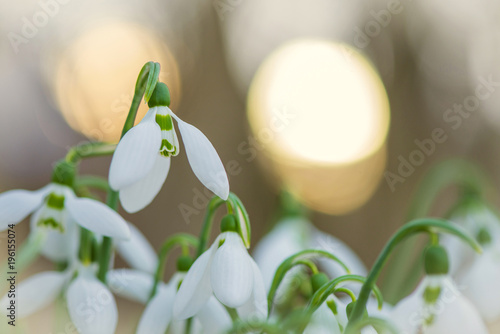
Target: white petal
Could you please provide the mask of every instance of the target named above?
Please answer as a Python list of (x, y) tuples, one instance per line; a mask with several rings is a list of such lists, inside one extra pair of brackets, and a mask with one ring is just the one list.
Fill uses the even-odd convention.
[(147, 306), (140, 320), (136, 334), (164, 334), (166, 331), (172, 319), (172, 312), (176, 291), (176, 286), (170, 284), (167, 286), (162, 286), (155, 297), (150, 302)]
[(121, 189), (120, 192), (120, 200), (123, 207), (127, 212), (132, 213), (140, 211), (152, 202), (161, 189), (167, 177), (170, 166), (171, 157), (165, 157), (159, 154), (157, 154), (153, 167), (146, 176), (135, 183)]
[(50, 185), (36, 191), (18, 190), (11, 190), (0, 194), (0, 232), (6, 230), (10, 224), (16, 224), (24, 220), (27, 216), (35, 211), (42, 203), (44, 198), (50, 190)]
[(113, 296), (106, 286), (93, 276), (87, 273), (83, 273), (74, 280), (70, 285), (67, 291), (67, 303), (70, 316), (80, 334), (111, 334), (115, 333), (118, 320), (118, 315), (116, 303)]
[(79, 242), (79, 228), (71, 218), (70, 220), (66, 212), (64, 220), (65, 222), (64, 227), (65, 229), (64, 234), (56, 230), (45, 227), (39, 227), (37, 224), (41, 211), (40, 209), (32, 215), (30, 223), (32, 233), (42, 233), (44, 240), (41, 246), (40, 253), (52, 261), (56, 262), (71, 261), (77, 257)]
[[(401, 301), (393, 308), (391, 318), (403, 333), (417, 334), (424, 325), (426, 334), (433, 334), (452, 333), (462, 334), (471, 333), (486, 334), (487, 330), (478, 313), (474, 308), (471, 303), (464, 298), (450, 279), (446, 276), (427, 276), (423, 280), (412, 294)], [(435, 304), (430, 305), (425, 303), (423, 298), (423, 294), (427, 286), (440, 286), (442, 290)], [(428, 319), (433, 319), (429, 326), (425, 325)]]
[(109, 183), (112, 189), (116, 190), (120, 190), (135, 183), (146, 176), (152, 169), (160, 148), (161, 142), (161, 130), (155, 119), (156, 115), (156, 108), (151, 108), (139, 124), (130, 129), (120, 141), (114, 153), (110, 167), (109, 176)]
[(76, 196), (66, 197), (65, 206), (75, 222), (89, 230), (102, 235), (120, 239), (128, 239), (130, 236), (130, 230), (125, 220), (116, 212), (101, 202), (88, 198), (77, 198)]
[[(345, 263), (352, 273), (357, 275), (366, 276), (367, 270), (365, 265), (352, 249), (340, 240), (330, 235), (320, 231), (314, 228), (311, 243), (311, 247), (324, 250), (338, 257), (341, 261)], [(346, 274), (345, 269), (339, 264), (333, 260), (321, 258), (318, 262), (326, 273), (331, 277), (337, 277)]]
[(150, 297), (154, 282), (153, 276), (147, 273), (130, 269), (117, 269), (108, 272), (107, 277), (107, 282), (109, 287), (112, 292), (122, 297), (141, 303), (146, 304)]
[(131, 234), (129, 240), (119, 241), (117, 244), (117, 250), (120, 255), (132, 268), (143, 271), (150, 274), (154, 274), (156, 271), (158, 263), (158, 257), (153, 247), (139, 229), (129, 222), (128, 224)]
[(211, 269), (211, 282), (214, 294), (221, 303), (229, 307), (236, 308), (241, 306), (249, 300), (253, 289), (253, 272), (251, 259), (239, 235), (234, 232), (228, 232), (222, 246), (218, 248), (213, 259)]
[(473, 265), (467, 271), (464, 276), (459, 279), (463, 294), (474, 304), (484, 319), (488, 322), (493, 322), (500, 317), (500, 290), (498, 287), (500, 280), (500, 255), (490, 250), (485, 252), (477, 258)]
[(172, 117), (176, 119), (182, 137), (189, 163), (194, 173), (204, 186), (209, 189), (222, 199), (227, 200), (229, 193), (229, 184), (227, 175), (218, 154), (213, 146), (206, 136), (197, 128), (183, 121), (171, 112)]
[[(53, 271), (38, 273), (23, 281), (16, 287), (15, 298), (11, 299), (7, 294), (0, 300), (0, 306), (3, 312), (6, 312), (11, 300), (15, 300), (16, 304), (15, 305), (18, 318), (23, 318), (28, 316), (45, 307), (54, 301), (60, 293), (68, 277), (66, 273)], [(9, 275), (3, 277), (9, 278)]]
[(174, 319), (179, 320), (183, 320), (194, 316), (208, 300), (212, 294), (212, 291), (210, 279), (210, 269), (213, 256), (217, 248), (219, 238), (217, 238), (213, 245), (199, 257), (195, 261), (184, 278), (177, 293), (175, 300), (173, 312)]
[(477, 334), (488, 334), (488, 331), (478, 312), (474, 307), (470, 301), (469, 301), (459, 293), (455, 286), (450, 286), (452, 282), (447, 282), (439, 301), (440, 305), (436, 308), (438, 312), (435, 320), (426, 331), (426, 334), (440, 334), (445, 333), (464, 334), (468, 334), (472, 333)]
[(309, 324), (306, 328), (303, 334), (340, 334), (342, 333), (339, 327), (339, 325), (332, 311), (325, 302), (312, 314), (311, 320)]
[(203, 329), (203, 334), (217, 334), (224, 333), (231, 328), (232, 321), (228, 313), (224, 307), (216, 298), (212, 296), (196, 315), (196, 319), (200, 322)]
[(267, 318), (268, 314), (267, 312), (268, 308), (266, 288), (265, 287), (263, 278), (259, 268), (255, 262), (251, 257), (250, 260), (252, 265), (253, 275), (253, 286), (252, 295), (250, 299), (242, 306), (237, 309), (240, 318), (245, 319), (263, 319)]
[(306, 241), (309, 228), (302, 219), (285, 219), (277, 224), (266, 236), (261, 239), (255, 248), (253, 254), (255, 261), (258, 265), (262, 273), (266, 288), (269, 289), (272, 283), (276, 270), (283, 261), (290, 256), (302, 250), (306, 249)]

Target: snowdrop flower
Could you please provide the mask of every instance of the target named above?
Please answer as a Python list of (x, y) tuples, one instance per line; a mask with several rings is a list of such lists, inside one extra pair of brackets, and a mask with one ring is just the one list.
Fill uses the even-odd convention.
[[(20, 283), (17, 289), (17, 315), (19, 319), (27, 317), (54, 302), (61, 293), (65, 290), (68, 309), (71, 319), (80, 334), (111, 334), (115, 333), (118, 317), (116, 303), (108, 288), (95, 277), (96, 266), (90, 266), (86, 267), (80, 264), (75, 264), (63, 272), (49, 271), (36, 274)], [(1, 308), (6, 311), (11, 299), (6, 294), (0, 301)], [(78, 270), (78, 277), (70, 283), (71, 279)]]
[(222, 228), (223, 232), (216, 239), (210, 248), (197, 259), (187, 273), (176, 296), (173, 310), (175, 318), (180, 320), (189, 318), (198, 313), (213, 294), (224, 306), (236, 308), (241, 318), (246, 318), (250, 316), (263, 318), (267, 317), (267, 298), (262, 275), (257, 265), (248, 253), (239, 234), (235, 232), (235, 224), (233, 220), (233, 226), (226, 228)]
[[(348, 266), (353, 274), (365, 276), (367, 272), (366, 267), (356, 254), (344, 243), (336, 238), (320, 231), (313, 227), (307, 219), (300, 217), (289, 218), (282, 219), (257, 245), (254, 252), (255, 260), (262, 271), (266, 288), (270, 287), (276, 270), (283, 261), (290, 256), (300, 251), (313, 248), (327, 251), (335, 255)], [(319, 259), (319, 263), (323, 271), (327, 273), (330, 277), (336, 277), (345, 274), (345, 270), (337, 263), (328, 259)], [(359, 288), (356, 284), (355, 289)]]
[(446, 250), (442, 246), (432, 245), (427, 248), (425, 254), (425, 269), (427, 274), (415, 291), (396, 305), (392, 311), (392, 319), (402, 334), (431, 334), (454, 333), (459, 334), (463, 333), (488, 334), (487, 329), (480, 315), (471, 302), (462, 295), (449, 275), (449, 262)]
[(183, 121), (168, 108), (170, 97), (167, 86), (162, 83), (158, 83), (149, 102), (150, 109), (139, 124), (128, 131), (118, 144), (111, 163), (109, 175), (109, 180), (111, 188), (119, 192), (122, 205), (127, 212), (134, 213), (149, 205), (158, 193), (166, 179), (170, 166), (170, 157), (178, 155), (180, 147), (173, 123), (174, 118), (177, 122), (178, 128), (183, 139), (189, 163), (194, 173), (203, 184), (221, 198), (226, 200), (229, 194), (229, 182), (223, 165), (214, 147), (202, 132), (195, 127)]
[(129, 228), (121, 216), (101, 202), (88, 198), (79, 198), (69, 186), (54, 182), (37, 191), (17, 190), (10, 190), (0, 195), (0, 231), (6, 230), (10, 224), (16, 224), (25, 219), (28, 215), (33, 214), (31, 221), (32, 233), (41, 233), (45, 239), (41, 252), (49, 258), (55, 261), (69, 260), (74, 257), (78, 244), (78, 227), (75, 223), (98, 234), (120, 239), (127, 239), (130, 235)]
[(457, 282), (465, 288), (461, 291), (475, 306), (485, 320), (490, 323), (500, 319), (500, 291), (497, 286), (500, 281), (500, 222), (493, 212), (483, 204), (479, 203), (475, 203), (465, 208), (465, 212), (459, 212), (452, 220), (464, 228), (473, 235), (476, 236), (483, 249), (483, 254), (476, 254), (470, 250), (457, 239), (446, 236), (442, 236), (442, 243), (448, 249), (450, 256), (451, 273)]
[(396, 324), (403, 334), (441, 334), (445, 333), (464, 334), (487, 334), (488, 332), (478, 312), (470, 302), (460, 293), (452, 279), (447, 275), (427, 275), (413, 293), (401, 301), (394, 307), (391, 318)]
[[(34, 275), (24, 280), (17, 286), (16, 301), (16, 307), (17, 317), (20, 319), (27, 317), (46, 307), (55, 301), (69, 281), (74, 272), (73, 270), (68, 270), (64, 272), (50, 271), (42, 272)], [(3, 312), (8, 312), (11, 298), (10, 299), (6, 293), (0, 301), (0, 306)]]
[(111, 334), (115, 333), (118, 321), (118, 315), (117, 306), (114, 297), (106, 286), (95, 277), (95, 269), (92, 265), (88, 267), (82, 267), (77, 278), (69, 285), (66, 294), (66, 298), (69, 314), (72, 321), (80, 334)]
[[(171, 334), (180, 334), (184, 332), (185, 321), (177, 321), (173, 317), (173, 313), (174, 303), (179, 285), (184, 277), (185, 273), (177, 273), (172, 278), (169, 283), (160, 285), (157, 294), (148, 304), (140, 320), (136, 334), (163, 334), (169, 329)], [(195, 315), (195, 325), (199, 329), (194, 331), (198, 333), (215, 334), (222, 333), (230, 328), (232, 323), (230, 316), (221, 304), (212, 296), (206, 302)]]
[[(159, 283), (156, 295), (149, 301), (154, 282), (153, 276), (147, 273), (141, 271), (129, 269), (117, 269), (109, 272), (107, 276), (107, 282), (112, 292), (122, 297), (147, 305), (141, 318), (137, 330), (136, 334), (164, 334), (167, 330), (171, 334), (184, 334), (185, 320), (178, 321), (173, 318), (172, 313), (175, 298), (180, 283), (185, 276), (185, 272), (180, 271), (173, 275), (173, 276), (168, 284)], [(220, 334), (230, 328), (232, 323), (229, 315), (222, 305), (214, 297), (210, 297), (206, 304), (201, 308), (194, 318), (192, 333)]]

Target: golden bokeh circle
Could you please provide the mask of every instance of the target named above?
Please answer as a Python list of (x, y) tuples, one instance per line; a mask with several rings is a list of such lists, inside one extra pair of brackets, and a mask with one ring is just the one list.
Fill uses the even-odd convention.
[[(90, 139), (109, 142), (117, 142), (131, 103), (138, 74), (143, 65), (149, 61), (158, 61), (161, 65), (160, 81), (166, 82), (171, 91), (173, 108), (179, 103), (181, 92), (181, 79), (176, 59), (167, 46), (155, 32), (139, 24), (123, 21), (107, 21), (86, 30), (62, 51), (55, 61), (55, 74), (52, 80), (52, 88), (58, 108), (70, 126)], [(140, 121), (148, 109), (146, 103), (142, 103), (136, 120)]]
[(263, 163), (279, 182), (280, 186), (287, 189), (310, 207), (327, 213), (338, 214), (349, 212), (364, 204), (372, 195), (380, 181), (386, 163), (386, 142), (390, 119), (389, 103), (384, 86), (373, 66), (363, 55), (346, 45), (323, 40), (297, 40), (286, 44), (273, 52), (261, 66), (253, 80), (248, 97), (248, 117), (255, 141), (264, 154), (259, 155)]

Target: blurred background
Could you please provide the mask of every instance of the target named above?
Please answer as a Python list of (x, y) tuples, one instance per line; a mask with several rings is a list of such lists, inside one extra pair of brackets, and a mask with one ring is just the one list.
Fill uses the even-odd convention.
[[(311, 218), (315, 225), (347, 242), (369, 266), (391, 234), (404, 221), (413, 192), (424, 173), (436, 162), (451, 157), (466, 157), (481, 165), (498, 187), (500, 162), (500, 110), (500, 1), (447, 0), (308, 0), (167, 0), (80, 1), (76, 0), (0, 1), (0, 99), (2, 103), (0, 129), (0, 191), (17, 188), (38, 189), (49, 181), (53, 162), (64, 156), (68, 148), (85, 140), (117, 141), (129, 107), (137, 74), (145, 62), (152, 60), (162, 63), (160, 79), (168, 84), (172, 93), (172, 111), (204, 132), (216, 147), (230, 177), (231, 190), (244, 201), (252, 221), (252, 239), (254, 244), (271, 228), (281, 190), (286, 189), (312, 210)], [(136, 224), (158, 249), (165, 236), (180, 231), (198, 233), (209, 196), (190, 169), (184, 151), (173, 160), (170, 174), (158, 198), (145, 211), (125, 217)], [(142, 306), (120, 300), (121, 333), (138, 320)], [(106, 176), (110, 159), (93, 159), (82, 164), (82, 172)], [(28, 329), (47, 317), (42, 311), (26, 324)], [(42, 259), (23, 276), (50, 265)], [(28, 223), (18, 226), (19, 239), (28, 233)], [(140, 118), (148, 109), (142, 105)]]

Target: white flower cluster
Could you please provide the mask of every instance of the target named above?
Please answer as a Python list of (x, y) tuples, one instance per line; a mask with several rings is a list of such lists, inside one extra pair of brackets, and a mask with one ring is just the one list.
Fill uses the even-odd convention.
[[(200, 239), (184, 235), (165, 243), (158, 255), (138, 228), (125, 220), (110, 206), (92, 198), (88, 186), (77, 186), (76, 162), (68, 159), (57, 164), (52, 183), (36, 191), (13, 190), (0, 194), (0, 231), (7, 230), (31, 215), (31, 232), (28, 245), (53, 262), (66, 264), (63, 269), (38, 273), (20, 283), (17, 289), (17, 318), (24, 318), (47, 306), (61, 296), (65, 297), (69, 315), (77, 331), (82, 334), (111, 334), (117, 332), (118, 312), (114, 294), (146, 305), (135, 330), (136, 334), (298, 333), (344, 333), (362, 321), (352, 321), (362, 304), (365, 314), (359, 317), (367, 322), (356, 331), (366, 334), (390, 332), (412, 334), (488, 334), (486, 324), (500, 319), (500, 291), (497, 287), (500, 277), (500, 224), (496, 216), (481, 201), (465, 206), (453, 218), (458, 226), (453, 237), (446, 235), (436, 239), (426, 252), (426, 275), (415, 291), (394, 306), (384, 303), (377, 288), (369, 286), (376, 298), (362, 297), (370, 277), (377, 277), (378, 272), (368, 272), (361, 260), (345, 243), (318, 230), (301, 214), (286, 214), (254, 250), (254, 259), (249, 253), (250, 225), (245, 209), (229, 190), (229, 182), (220, 158), (210, 142), (200, 130), (181, 120), (168, 107), (169, 100), (155, 96), (148, 112), (141, 122), (126, 132), (114, 151), (109, 174), (110, 193), (118, 195), (123, 208), (130, 213), (138, 212), (152, 202), (162, 187), (169, 171), (171, 158), (179, 153), (179, 144), (173, 120), (177, 123), (193, 172), (204, 185), (216, 194), (215, 203), (228, 205), (228, 214), (221, 220), (221, 232), (207, 250), (205, 244), (210, 235), (211, 223), (206, 221)], [(182, 246), (182, 255), (178, 258), (177, 270), (166, 284), (162, 281), (166, 255), (173, 246)], [(475, 254), (457, 235), (467, 240), (466, 231), (481, 244), (485, 254)], [(112, 269), (115, 249), (131, 268)], [(6, 311), (12, 300), (7, 293), (0, 301), (1, 309)], [(158, 82), (155, 92), (168, 93), (166, 86)], [(209, 204), (208, 210), (216, 210), (218, 206)], [(434, 229), (442, 226), (440, 222), (433, 222)]]

